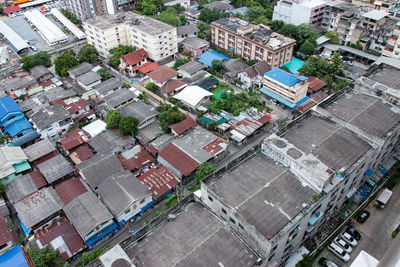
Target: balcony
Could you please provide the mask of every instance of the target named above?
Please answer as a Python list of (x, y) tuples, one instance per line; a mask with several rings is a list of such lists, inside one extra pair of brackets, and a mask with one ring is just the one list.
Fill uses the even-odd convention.
[(308, 224), (312, 226), (325, 214), (321, 211), (319, 211), (315, 213), (311, 218), (308, 223)]

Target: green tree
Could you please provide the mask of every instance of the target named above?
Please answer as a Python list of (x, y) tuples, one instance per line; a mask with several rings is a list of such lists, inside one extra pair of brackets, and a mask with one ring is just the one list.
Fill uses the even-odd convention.
[(266, 15), (266, 10), (261, 6), (253, 6), (248, 8), (245, 15), (247, 19), (253, 22), (258, 18)]
[(199, 6), (200, 8), (209, 3), (209, 1), (207, 0), (199, 0)]
[(287, 72), (291, 73), (288, 67), (283, 65), (279, 67), (281, 69)]
[(223, 12), (215, 8), (211, 9), (207, 8), (203, 8), (199, 16), (199, 20), (204, 21), (202, 22), (210, 23), (217, 20), (222, 18), (229, 17), (229, 13)]
[(1, 183), (0, 184), (0, 197), (3, 197), (5, 193), (5, 185)]
[(221, 61), (217, 60), (213, 60), (212, 62), (212, 66), (210, 70), (211, 72), (211, 73), (215, 74), (216, 73), (221, 73), (219, 72), (223, 71), (223, 66)]
[(203, 32), (199, 32), (197, 35), (197, 37), (201, 39), (205, 39), (206, 38), (206, 34)]
[(339, 43), (339, 39), (337, 33), (338, 32), (332, 31), (328, 32), (327, 31), (324, 35), (330, 39), (330, 42), (337, 44)]
[(20, 62), (23, 63), (23, 67), (22, 68), (26, 70), (30, 70), (32, 68), (36, 66), (41, 65), (48, 68), (49, 67), (51, 66), (51, 59), (49, 54), (45, 51), (41, 51), (32, 56), (26, 55), (22, 55)]
[(146, 89), (152, 92), (157, 94), (158, 93), (159, 93), (157, 86), (153, 83), (149, 82), (151, 83), (149, 83), (146, 85)]
[(247, 65), (251, 66), (257, 63), (256, 60), (252, 59), (250, 59), (247, 61)]
[(327, 74), (324, 76), (324, 80), (326, 81), (328, 89), (328, 92), (331, 93), (332, 89), (332, 85), (334, 81), (334, 79), (332, 75)]
[(27, 249), (33, 261), (35, 266), (39, 267), (60, 266), (63, 262), (61, 259), (61, 255), (59, 251), (58, 250), (52, 251), (49, 246), (46, 245), (43, 249), (39, 250), (35, 248), (29, 248)]
[(157, 19), (161, 21), (176, 27), (181, 25), (181, 21), (179, 17), (177, 17), (177, 13), (175, 8), (171, 7), (167, 7), (158, 17)]
[(0, 9), (0, 14), (3, 14), (3, 10), (5, 9), (1, 8)]
[(22, 55), (21, 58), (20, 62), (24, 65), (21, 67), (25, 70), (29, 70), (35, 66), (36, 66), (36, 63), (34, 61), (33, 56), (26, 55)]
[(178, 58), (178, 60), (177, 58), (173, 66), (173, 67), (175, 70), (179, 68), (181, 66), (189, 62), (189, 60), (187, 59), (182, 59)]
[(188, 23), (188, 21), (185, 16), (186, 15), (181, 15), (180, 14), (179, 19), (181, 23), (181, 25), (184, 25)]
[(357, 39), (356, 43), (355, 48), (359, 50), (363, 50), (363, 47), (359, 41)]
[(98, 58), (99, 54), (97, 50), (93, 45), (87, 44), (86, 44), (79, 50), (78, 55), (78, 59), (80, 63), (84, 62), (93, 63), (98, 60)]
[(79, 26), (83, 25), (82, 24), (82, 21), (74, 17), (68, 10), (62, 9), (60, 10), (62, 14), (66, 17), (73, 23)]
[(200, 164), (196, 170), (196, 174), (195, 175), (197, 183), (200, 184), (203, 179), (215, 171), (216, 169), (213, 165), (207, 162), (203, 162), (205, 163)]
[(55, 66), (55, 69), (56, 73), (62, 77), (67, 77), (68, 75), (68, 70), (74, 67), (79, 65), (79, 63), (77, 59), (76, 58), (75, 54), (72, 50), (68, 50), (56, 58), (54, 62)]
[(280, 20), (273, 20), (268, 23), (268, 25), (273, 31), (277, 31), (278, 32), (285, 24), (285, 22)]
[(127, 83), (123, 83), (122, 88), (131, 88), (131, 85)]
[(312, 256), (308, 255), (309, 254), (304, 254), (303, 257), (303, 259), (296, 264), (296, 267), (311, 267), (313, 262), (313, 260)]
[(107, 129), (111, 129), (118, 128), (119, 126), (120, 121), (122, 117), (122, 116), (117, 110), (113, 110), (109, 112), (108, 112), (105, 119), (107, 124)]
[(166, 133), (167, 133), (171, 130), (168, 128), (169, 125), (180, 122), (186, 118), (186, 116), (184, 113), (180, 112), (177, 106), (172, 106), (168, 104), (164, 104), (157, 107), (157, 111), (159, 112), (158, 119), (159, 120), (162, 127), (162, 130)]
[(122, 116), (119, 122), (119, 128), (121, 132), (122, 135), (127, 135), (129, 134), (133, 136), (136, 135), (138, 128), (139, 120), (136, 118), (128, 116), (127, 117), (123, 116)]
[(304, 54), (306, 55), (310, 55), (314, 50), (316, 46), (315, 45), (314, 43), (309, 40), (306, 40), (300, 48), (299, 51)]
[(156, 5), (155, 5), (150, 1), (143, 1), (142, 4), (142, 10), (145, 15), (155, 15), (156, 13)]
[(101, 81), (105, 81), (113, 77), (111, 73), (106, 70), (102, 68), (101, 68), (97, 71), (97, 75), (98, 73), (101, 77)]
[(210, 30), (211, 28), (209, 24), (203, 22), (199, 22), (197, 25), (197, 26), (201, 32), (203, 32), (207, 30)]

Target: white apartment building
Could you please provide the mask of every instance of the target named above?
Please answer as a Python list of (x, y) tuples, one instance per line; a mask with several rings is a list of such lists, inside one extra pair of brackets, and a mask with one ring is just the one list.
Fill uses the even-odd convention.
[(277, 2), (274, 8), (273, 16), (272, 20), (281, 20), (287, 23), (293, 24), (297, 26), (303, 23), (310, 23), (314, 28), (318, 28), (321, 26), (322, 18), (326, 6), (326, 2), (322, 0), (299, 0), (297, 1), (277, 1)]
[[(363, 198), (356, 194), (358, 188), (369, 180), (369, 170), (376, 171), (389, 161), (394, 165), (391, 158), (398, 150), (400, 129), (399, 125), (400, 117), (399, 109), (377, 97), (354, 91), (336, 99), (327, 106), (318, 106), (281, 135), (272, 134), (262, 142), (261, 151), (239, 160), (238, 165), (219, 174), (217, 179), (210, 177), (203, 180), (201, 187), (201, 199), (256, 251), (266, 259), (267, 264), (275, 262), (284, 265), (291, 255), (326, 222), (327, 218), (338, 213), (344, 203), (354, 201), (360, 202)], [(383, 177), (376, 177), (376, 184)], [(371, 107), (376, 112), (370, 112)]]
[(145, 49), (151, 59), (157, 61), (173, 55), (178, 52), (177, 45), (177, 41), (176, 28), (164, 23), (146, 16), (139, 15), (132, 12), (122, 12), (112, 16), (107, 14), (90, 19), (84, 22), (83, 26), (88, 42), (94, 45), (99, 52), (101, 56), (106, 57), (110, 55), (109, 50), (120, 45), (130, 45)]

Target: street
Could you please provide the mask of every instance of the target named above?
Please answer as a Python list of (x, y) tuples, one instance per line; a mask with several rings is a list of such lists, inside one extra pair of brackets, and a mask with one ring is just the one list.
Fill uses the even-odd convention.
[[(349, 262), (344, 264), (341, 260), (326, 249), (320, 254), (318, 258), (325, 257), (332, 260), (341, 266), (348, 267), (362, 250), (367, 252), (378, 260), (380, 260), (393, 242), (394, 239), (391, 236), (392, 232), (400, 223), (400, 184), (397, 184), (393, 190), (393, 194), (387, 205), (384, 209), (378, 209), (374, 204), (373, 200), (366, 209), (372, 214), (364, 224), (358, 223), (354, 224), (354, 226), (360, 233), (362, 237), (357, 246), (353, 248), (353, 252), (350, 254), (351, 258)], [(317, 266), (318, 259), (314, 262), (313, 266)]]

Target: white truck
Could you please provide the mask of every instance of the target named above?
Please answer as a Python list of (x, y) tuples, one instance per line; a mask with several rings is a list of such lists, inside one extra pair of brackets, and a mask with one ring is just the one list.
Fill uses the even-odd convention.
[(384, 208), (391, 197), (393, 192), (388, 189), (384, 189), (377, 199), (376, 202), (377, 207), (382, 209)]

